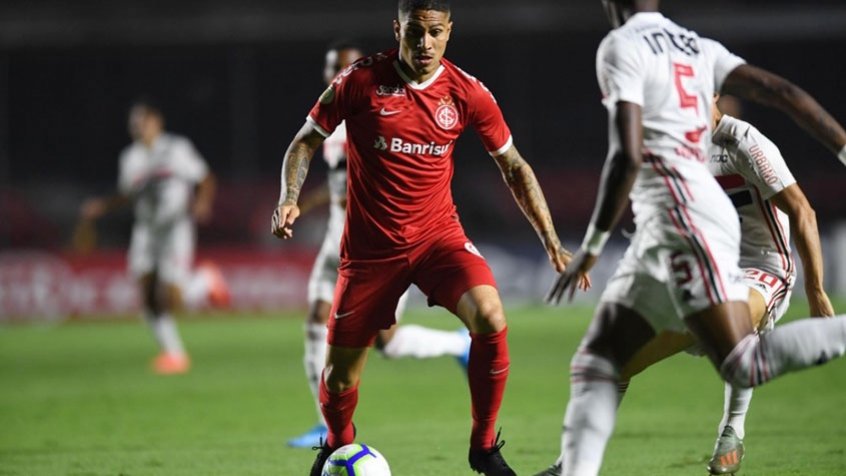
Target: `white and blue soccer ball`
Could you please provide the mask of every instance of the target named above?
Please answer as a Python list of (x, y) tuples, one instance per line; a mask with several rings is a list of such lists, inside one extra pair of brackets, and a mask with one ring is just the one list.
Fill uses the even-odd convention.
[(334, 451), (329, 457), (324, 465), (322, 472), (322, 476), (390, 476), (391, 472), (387, 460), (374, 448), (367, 445), (355, 444), (351, 444), (342, 447)]

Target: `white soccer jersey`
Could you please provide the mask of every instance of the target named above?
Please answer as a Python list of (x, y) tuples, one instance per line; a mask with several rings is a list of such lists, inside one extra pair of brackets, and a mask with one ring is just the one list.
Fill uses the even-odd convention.
[(724, 115), (714, 131), (709, 153), (708, 168), (731, 199), (740, 217), (741, 223), (741, 251), (740, 268), (753, 268), (765, 271), (787, 282), (791, 281), (796, 270), (790, 247), (789, 217), (771, 203), (770, 198), (796, 182), (775, 144), (749, 123)]
[(346, 165), (347, 151), (346, 139), (347, 137), (345, 123), (342, 122), (329, 137), (324, 140), (323, 147), (323, 156), (329, 168), (327, 180), (330, 194), (330, 215), (326, 239), (332, 241), (339, 247), (343, 232), (345, 217), (345, 209), (340, 205), (346, 200), (347, 186), (347, 169)]
[[(659, 13), (638, 13), (605, 37), (597, 52), (597, 73), (604, 104), (614, 119), (619, 101), (634, 103), (641, 107), (644, 159), (630, 194), (637, 229), (629, 247), (602, 295), (601, 301), (618, 303), (644, 316), (657, 332), (666, 329), (682, 332), (686, 329), (684, 317), (725, 302), (746, 302), (749, 292), (738, 264), (741, 233), (737, 214), (728, 198), (707, 168), (707, 150), (710, 143), (711, 104), (714, 91), (719, 89), (728, 74), (744, 62), (716, 42), (698, 37), (696, 33), (678, 26)], [(620, 150), (619, 133), (613, 120), (609, 124), (609, 139), (613, 149)]]
[[(643, 139), (645, 158), (630, 195), (636, 223), (640, 223), (648, 217), (679, 205), (703, 208), (718, 195), (723, 195), (718, 186), (706, 169), (707, 148), (710, 143), (711, 102), (714, 91), (718, 91), (727, 75), (744, 61), (731, 53), (718, 42), (700, 37), (694, 32), (677, 25), (658, 12), (636, 14), (621, 27), (611, 31), (603, 40), (597, 52), (596, 68), (604, 104), (613, 115), (619, 101), (635, 103), (642, 107)], [(617, 126), (612, 122), (609, 128), (611, 142), (618, 142)]]
[(160, 134), (149, 149), (140, 142), (134, 142), (121, 153), (118, 187), (120, 192), (131, 197), (135, 203), (136, 223), (157, 227), (168, 226), (189, 217), (190, 203), (194, 187), (208, 175), (208, 166), (187, 138), (170, 134)]

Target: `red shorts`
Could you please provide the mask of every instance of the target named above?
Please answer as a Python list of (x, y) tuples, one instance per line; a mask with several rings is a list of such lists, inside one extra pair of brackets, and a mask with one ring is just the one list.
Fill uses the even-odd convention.
[(389, 328), (397, 322), (395, 315), (398, 299), (411, 284), (415, 284), (427, 296), (430, 305), (440, 305), (455, 314), (459, 298), (471, 288), (481, 285), (497, 286), (488, 264), (459, 227), (457, 231), (444, 236), (440, 236), (406, 253), (386, 259), (370, 260), (344, 260), (340, 267), (328, 327), (328, 344), (335, 346), (357, 348), (372, 346), (379, 330)]

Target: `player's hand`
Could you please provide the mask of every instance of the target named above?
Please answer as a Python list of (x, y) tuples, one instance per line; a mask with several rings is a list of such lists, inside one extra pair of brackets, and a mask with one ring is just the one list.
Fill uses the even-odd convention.
[(807, 297), (809, 302), (810, 314), (813, 317), (833, 317), (835, 314), (833, 307), (827, 294), (822, 290), (814, 292), (808, 292)]
[(277, 237), (283, 239), (290, 239), (293, 235), (293, 231), (291, 227), (296, 219), (300, 214), (300, 210), (296, 204), (292, 205), (283, 204), (278, 206), (274, 212), (272, 218), (271, 232)]
[[(549, 253), (550, 262), (553, 268), (559, 273), (564, 272), (573, 258), (573, 254), (562, 246), (558, 245), (553, 251)], [(578, 288), (586, 292), (592, 285), (589, 275), (585, 274), (579, 278)]]
[(200, 224), (205, 224), (209, 222), (211, 218), (212, 214), (212, 204), (205, 200), (197, 200), (194, 204), (192, 212), (195, 221)]
[(92, 198), (86, 200), (80, 208), (80, 216), (83, 221), (93, 221), (105, 214), (107, 207), (106, 201), (99, 198)]
[(546, 302), (555, 305), (559, 304), (565, 292), (569, 290), (568, 301), (572, 301), (576, 289), (582, 281), (586, 278), (589, 271), (597, 261), (598, 257), (592, 255), (580, 249), (572, 258), (569, 262), (564, 272), (559, 275), (545, 299)]

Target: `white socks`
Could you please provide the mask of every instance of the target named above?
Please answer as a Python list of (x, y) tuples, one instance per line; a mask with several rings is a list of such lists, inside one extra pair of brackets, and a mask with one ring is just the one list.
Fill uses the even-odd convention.
[(735, 431), (738, 438), (743, 439), (745, 435), (745, 420), (750, 404), (753, 392), (751, 388), (745, 389), (737, 388), (728, 383), (725, 383), (724, 410), (723, 418), (718, 429), (718, 435), (721, 435), (726, 426), (731, 426)]
[(176, 324), (175, 320), (170, 313), (164, 313), (156, 315), (149, 311), (145, 311), (144, 316), (145, 320), (153, 333), (162, 351), (170, 354), (181, 355), (185, 355), (184, 349)]
[(319, 421), (325, 423), (319, 404), (319, 385), (323, 370), (325, 366), (327, 347), (327, 338), (328, 330), (325, 324), (310, 323), (308, 321), (305, 325), (305, 351), (303, 360), (307, 378), (315, 401)]
[(388, 358), (413, 357), (419, 359), (437, 357), (446, 355), (459, 356), (464, 354), (468, 348), (468, 340), (466, 336), (458, 332), (432, 329), (416, 325), (400, 325), (389, 343), (384, 347), (383, 354)]
[(562, 476), (596, 476), (599, 472), (604, 451), (614, 427), (618, 402), (618, 372), (611, 361), (580, 349), (573, 357), (570, 368), (571, 394), (564, 420), (564, 433), (562, 437), (562, 453), (563, 465)]
[(753, 334), (746, 337), (732, 350), (721, 366), (720, 371), (726, 381), (740, 388), (749, 388), (763, 384), (778, 376), (815, 365), (820, 365), (831, 359), (842, 356), (846, 350), (846, 315), (830, 318), (809, 318), (782, 325), (759, 337)]

